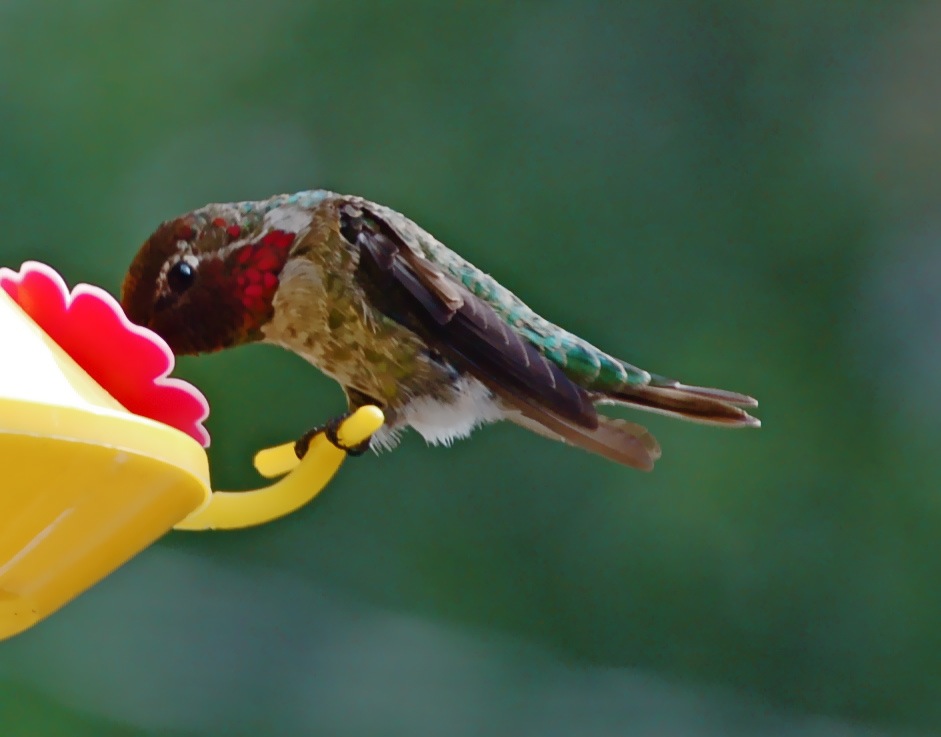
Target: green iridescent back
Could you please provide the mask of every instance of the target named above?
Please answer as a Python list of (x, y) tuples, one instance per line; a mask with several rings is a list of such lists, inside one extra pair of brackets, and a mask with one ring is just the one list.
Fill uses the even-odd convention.
[(261, 216), (277, 207), (294, 205), (312, 209), (327, 199), (336, 198), (355, 203), (373, 211), (394, 227), (405, 243), (442, 269), (448, 275), (475, 295), (488, 303), (503, 320), (564, 371), (569, 378), (587, 389), (602, 392), (616, 392), (622, 387), (650, 383), (649, 373), (611, 356), (575, 335), (546, 320), (532, 310), (520, 299), (490, 276), (462, 258), (404, 215), (392, 209), (361, 198), (341, 195), (325, 190), (311, 190), (290, 194), (278, 195), (266, 200), (237, 203), (237, 207), (245, 217)]

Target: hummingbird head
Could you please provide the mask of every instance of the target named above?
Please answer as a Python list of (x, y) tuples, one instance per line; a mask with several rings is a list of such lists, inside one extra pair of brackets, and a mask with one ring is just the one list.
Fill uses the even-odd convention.
[(261, 224), (246, 228), (230, 217), (214, 217), (198, 212), (163, 223), (144, 243), (131, 264), (122, 285), (121, 303), (130, 320), (158, 333), (177, 355), (210, 352), (260, 339), (262, 327), (273, 315), (273, 299), (279, 283), (279, 276), (286, 262), (296, 234), (282, 230), (262, 230)]

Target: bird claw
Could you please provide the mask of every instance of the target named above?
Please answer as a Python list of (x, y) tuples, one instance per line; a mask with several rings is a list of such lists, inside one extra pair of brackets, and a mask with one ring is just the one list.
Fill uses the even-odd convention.
[(310, 444), (317, 435), (322, 433), (333, 446), (350, 456), (355, 457), (363, 455), (370, 447), (370, 438), (357, 445), (347, 446), (339, 440), (338, 433), (344, 421), (350, 417), (350, 413), (345, 413), (329, 420), (325, 423), (306, 432), (295, 443), (294, 450), (297, 457), (302, 460), (308, 452)]

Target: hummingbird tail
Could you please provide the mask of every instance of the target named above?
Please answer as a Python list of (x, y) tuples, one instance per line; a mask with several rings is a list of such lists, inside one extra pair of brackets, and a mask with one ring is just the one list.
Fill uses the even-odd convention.
[(611, 418), (599, 414), (597, 427), (587, 427), (573, 423), (547, 410), (529, 407), (519, 407), (513, 411), (508, 411), (506, 417), (516, 424), (545, 437), (581, 448), (621, 464), (645, 471), (651, 471), (661, 452), (658, 442), (646, 428), (619, 418)]
[(745, 409), (758, 406), (758, 402), (752, 397), (734, 392), (712, 388), (686, 385), (674, 380), (652, 374), (649, 385), (623, 387), (614, 393), (602, 395), (597, 401), (601, 404), (617, 404), (702, 423), (731, 427), (760, 427), (760, 420), (750, 415)]

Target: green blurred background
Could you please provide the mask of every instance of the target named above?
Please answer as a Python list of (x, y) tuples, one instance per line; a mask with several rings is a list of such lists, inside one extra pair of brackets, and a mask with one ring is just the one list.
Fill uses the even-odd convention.
[[(941, 733), (941, 466), (939, 462), (941, 279), (941, 6), (933, 2), (588, 2), (496, 3), (388, 2), (0, 1), (0, 264), (47, 260), (72, 281), (90, 281), (116, 291), (133, 252), (160, 221), (203, 204), (319, 187), (360, 194), (402, 210), (567, 328), (648, 369), (754, 394), (765, 426), (759, 432), (726, 432), (650, 417), (665, 453), (654, 475), (636, 473), (506, 426), (488, 428), (450, 450), (428, 448), (413, 434), (396, 453), (351, 461), (325, 493), (301, 513), (261, 529), (231, 534), (172, 534), (47, 622), (0, 647), (0, 732), (5, 735), (671, 735), (697, 737), (752, 735), (896, 735)], [(258, 483), (249, 461), (256, 448), (290, 439), (343, 407), (339, 389), (295, 357), (271, 347), (250, 347), (180, 363), (179, 374), (198, 383), (212, 401), (213, 469), (216, 486), (243, 488)]]

